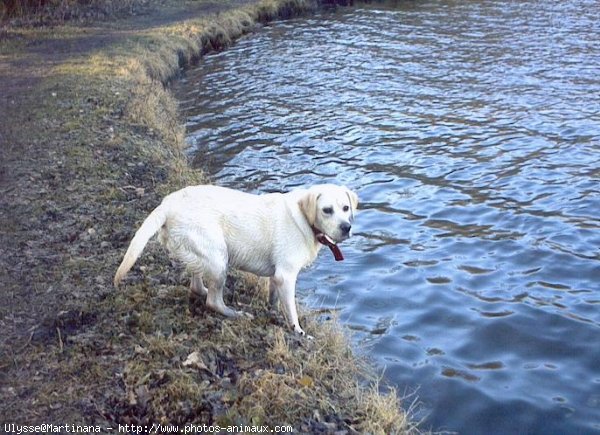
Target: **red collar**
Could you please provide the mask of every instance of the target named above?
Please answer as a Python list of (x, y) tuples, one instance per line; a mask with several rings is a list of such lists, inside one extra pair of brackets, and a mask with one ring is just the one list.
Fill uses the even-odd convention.
[(339, 247), (326, 235), (315, 227), (311, 225), (311, 228), (318, 242), (326, 246), (330, 249), (333, 254), (336, 261), (343, 261), (344, 259), (343, 255)]

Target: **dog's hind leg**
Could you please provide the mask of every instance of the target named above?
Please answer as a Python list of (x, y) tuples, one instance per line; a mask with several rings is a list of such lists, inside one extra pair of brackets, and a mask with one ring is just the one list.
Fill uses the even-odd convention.
[(199, 297), (206, 297), (208, 294), (208, 289), (204, 285), (202, 278), (202, 275), (198, 273), (193, 273), (191, 279), (190, 286), (190, 290), (193, 295)]
[(204, 257), (204, 276), (207, 287), (207, 292), (206, 305), (215, 311), (227, 317), (239, 317), (244, 316), (253, 317), (249, 314), (242, 311), (237, 311), (229, 307), (224, 303), (223, 296), (223, 292), (225, 284), (227, 272), (227, 249), (224, 242), (221, 249), (213, 249), (210, 257)]
[(279, 296), (278, 291), (279, 293), (278, 286), (276, 281), (273, 277), (269, 279), (269, 303), (271, 307), (271, 308), (276, 309), (279, 304)]
[(198, 313), (197, 306), (199, 303), (204, 304), (207, 296), (208, 295), (208, 291), (203, 282), (201, 273), (192, 273), (190, 285), (189, 302), (190, 312), (194, 313)]
[(226, 275), (226, 270), (218, 271), (214, 269), (207, 273), (208, 291), (206, 302), (207, 306), (216, 311), (228, 317), (234, 317), (238, 316), (236, 311), (226, 306), (223, 299), (223, 292)]
[(223, 292), (226, 275), (224, 270), (223, 273), (216, 276), (214, 274), (208, 287), (208, 293), (206, 301), (206, 305), (215, 311), (227, 317), (239, 317), (244, 316), (253, 317), (251, 314), (234, 310), (225, 304), (223, 298)]
[(210, 236), (210, 231), (188, 233), (184, 243), (177, 244), (177, 255), (186, 265), (188, 270), (191, 274), (190, 295), (206, 296), (206, 306), (227, 317), (239, 317), (246, 314), (240, 311), (236, 311), (226, 305), (223, 299), (223, 291), (227, 274), (228, 256), (227, 246), (224, 239)]

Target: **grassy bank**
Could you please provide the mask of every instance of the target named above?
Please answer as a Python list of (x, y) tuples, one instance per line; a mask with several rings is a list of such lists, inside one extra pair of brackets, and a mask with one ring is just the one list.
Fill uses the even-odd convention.
[(184, 131), (177, 113), (177, 105), (164, 85), (176, 76), (180, 67), (211, 50), (223, 48), (259, 23), (308, 11), (312, 4), (302, 0), (267, 0), (259, 1), (220, 1), (163, 2), (151, 15), (83, 26), (73, 24), (51, 28), (4, 28), (0, 48), (2, 139), (0, 180), (1, 258), (0, 325), (2, 329), (0, 362), (1, 422), (31, 425), (44, 423), (98, 425), (103, 428), (124, 424), (205, 424), (292, 425), (296, 432), (400, 433), (412, 431), (394, 391), (382, 395), (376, 386), (368, 386), (368, 368), (353, 353), (339, 325), (304, 312), (302, 321), (314, 342), (290, 334), (280, 314), (269, 311), (264, 281), (238, 273), (228, 278), (228, 305), (240, 305), (255, 315), (255, 320), (228, 320), (205, 309), (199, 301), (189, 301), (182, 272), (153, 242), (120, 291), (111, 287), (112, 276), (129, 241), (140, 222), (165, 194), (183, 186), (205, 182), (204, 174), (190, 169), (182, 153)]

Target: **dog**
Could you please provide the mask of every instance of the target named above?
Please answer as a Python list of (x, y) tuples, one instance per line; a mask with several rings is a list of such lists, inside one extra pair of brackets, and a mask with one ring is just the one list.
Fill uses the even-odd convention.
[(165, 197), (160, 205), (150, 213), (134, 236), (114, 277), (114, 284), (116, 288), (135, 262), (152, 236), (160, 231), (159, 239), (172, 255), (183, 262), (191, 276), (190, 290), (195, 295), (206, 297), (206, 306), (227, 317), (236, 317), (247, 314), (226, 306), (223, 300), (223, 292), (228, 266), (269, 278), (270, 301), (274, 304), (279, 300), (282, 304), (284, 314), (296, 333), (306, 335), (299, 323), (295, 298), (295, 289), (298, 272), (315, 260), (321, 247), (328, 246), (338, 261), (344, 259), (337, 245), (351, 236), (354, 217), (359, 201), (356, 193), (345, 187), (331, 184), (323, 184), (284, 193), (274, 193), (255, 195), (227, 188), (210, 185), (191, 186), (175, 192)]

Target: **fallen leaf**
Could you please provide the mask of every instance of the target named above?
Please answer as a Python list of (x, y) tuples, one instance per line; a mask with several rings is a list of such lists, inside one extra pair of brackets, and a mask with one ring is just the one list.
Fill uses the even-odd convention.
[(188, 356), (184, 362), (183, 361), (183, 366), (186, 367), (194, 367), (201, 370), (205, 370), (210, 371), (206, 365), (202, 360), (198, 351), (195, 351), (188, 355)]
[(314, 384), (314, 383), (313, 379), (309, 376), (306, 375), (304, 376), (298, 380), (298, 383), (302, 386), (308, 388), (312, 387)]

